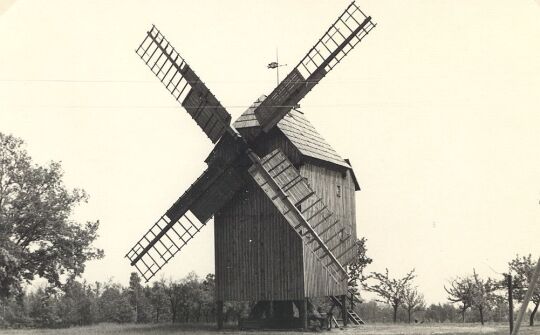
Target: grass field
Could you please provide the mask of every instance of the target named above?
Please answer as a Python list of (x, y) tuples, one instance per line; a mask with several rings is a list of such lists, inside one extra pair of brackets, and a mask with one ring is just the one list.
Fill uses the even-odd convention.
[[(200, 335), (213, 334), (251, 334), (260, 333), (266, 335), (280, 334), (278, 335), (301, 334), (303, 332), (279, 331), (239, 331), (235, 329), (226, 329), (222, 331), (216, 331), (214, 325), (172, 325), (168, 324), (158, 325), (140, 325), (130, 324), (126, 325), (110, 324), (100, 324), (95, 326), (85, 327), (77, 327), (66, 329), (12, 329), (0, 330), (0, 335), (51, 335), (56, 334), (61, 335), (76, 334), (102, 335), (115, 334), (121, 335), (134, 334), (168, 335), (177, 334), (196, 334)], [(475, 324), (435, 324), (413, 325), (372, 324), (363, 326), (347, 328), (343, 330), (336, 329), (321, 332), (326, 334), (361, 335), (442, 335), (448, 334), (471, 335), (483, 334), (504, 335), (508, 334), (507, 326), (500, 324), (489, 324), (482, 326)], [(540, 326), (531, 328), (527, 326), (521, 328), (520, 335), (540, 335)], [(311, 334), (316, 332), (307, 332)]]

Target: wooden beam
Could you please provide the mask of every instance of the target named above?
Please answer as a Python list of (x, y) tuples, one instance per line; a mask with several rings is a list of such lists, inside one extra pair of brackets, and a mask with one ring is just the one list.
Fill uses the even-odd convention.
[(221, 330), (222, 328), (223, 330), (223, 318), (223, 301), (217, 301), (216, 303), (217, 321), (217, 328)]
[(305, 330), (309, 329), (308, 328), (308, 300), (309, 299), (305, 298), (301, 300), (299, 306), (299, 315), (301, 322), (302, 328)]
[(507, 274), (505, 275), (507, 282), (508, 295), (509, 311), (509, 321), (510, 335), (513, 331), (514, 325), (514, 318), (513, 297), (513, 291), (512, 276), (511, 274)]
[(341, 297), (340, 295), (341, 303), (341, 309), (343, 322), (343, 326), (346, 327), (348, 324), (348, 316), (346, 302), (346, 295), (342, 295)]
[(527, 310), (527, 307), (530, 300), (536, 287), (540, 273), (540, 257), (537, 262), (536, 266), (527, 291), (522, 303), (514, 328), (511, 335), (517, 335), (519, 331), (522, 320), (524, 315)]

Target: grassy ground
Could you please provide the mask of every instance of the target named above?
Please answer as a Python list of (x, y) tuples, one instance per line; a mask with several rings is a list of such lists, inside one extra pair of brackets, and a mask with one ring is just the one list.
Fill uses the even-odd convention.
[[(235, 329), (226, 329), (222, 331), (216, 331), (214, 325), (133, 325), (102, 324), (88, 327), (78, 327), (66, 329), (24, 329), (0, 330), (0, 335), (66, 335), (70, 334), (79, 335), (85, 334), (94, 335), (117, 335), (140, 334), (161, 335), (184, 334), (212, 335), (219, 334), (243, 334), (252, 335), (258, 333), (266, 335), (275, 335), (301, 334), (301, 332), (267, 331), (258, 332), (252, 331), (239, 331)], [(362, 326), (348, 328), (343, 330), (335, 329), (329, 332), (326, 331), (322, 332), (327, 334), (360, 335), (444, 335), (448, 334), (471, 335), (508, 335), (508, 330), (506, 325), (498, 324), (489, 324), (483, 327), (476, 324), (433, 324), (413, 325), (371, 324)], [(520, 335), (540, 335), (540, 326), (536, 327), (530, 327), (526, 326), (521, 328)]]

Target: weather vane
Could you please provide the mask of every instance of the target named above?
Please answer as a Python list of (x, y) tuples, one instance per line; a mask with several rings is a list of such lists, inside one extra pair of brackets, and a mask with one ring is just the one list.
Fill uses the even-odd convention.
[(276, 61), (274, 62), (269, 63), (267, 66), (268, 69), (276, 69), (276, 76), (277, 81), (276, 82), (278, 86), (279, 84), (279, 67), (287, 66), (287, 64), (279, 64), (278, 50), (276, 47)]

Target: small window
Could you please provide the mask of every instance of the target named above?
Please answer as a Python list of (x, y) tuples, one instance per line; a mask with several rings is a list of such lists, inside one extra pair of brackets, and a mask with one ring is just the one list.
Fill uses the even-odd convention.
[(350, 228), (342, 228), (341, 233), (340, 240), (343, 241), (348, 239), (351, 235), (351, 233)]
[(337, 185), (337, 188), (336, 193), (337, 197), (341, 197), (341, 185)]

